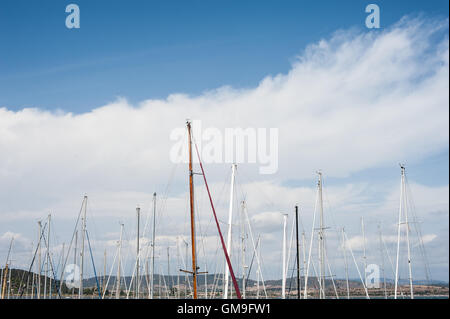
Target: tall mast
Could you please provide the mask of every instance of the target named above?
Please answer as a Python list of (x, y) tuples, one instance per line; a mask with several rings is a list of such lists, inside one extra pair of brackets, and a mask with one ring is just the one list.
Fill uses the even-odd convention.
[(297, 299), (300, 299), (301, 294), (300, 287), (300, 260), (299, 241), (299, 230), (298, 211), (298, 207), (296, 204), (295, 209), (295, 213), (296, 241), (296, 254), (297, 274)]
[(320, 299), (325, 299), (325, 265), (324, 267), (325, 259), (325, 253), (324, 230), (324, 225), (323, 206), (322, 183), (322, 173), (318, 172), (319, 178), (318, 185), (319, 195), (320, 213), (320, 217), (319, 240), (319, 245), (320, 267), (320, 280), (321, 282)]
[[(75, 233), (75, 237), (74, 254), (74, 260), (73, 264), (76, 265), (77, 265), (77, 253), (78, 237), (78, 230), (76, 230)], [(74, 297), (75, 289), (73, 285), (72, 290), (72, 300)], [(76, 277), (75, 279), (77, 279)]]
[[(303, 255), (302, 253), (303, 261), (303, 272), (305, 283), (307, 279), (306, 271), (307, 267), (306, 249), (306, 237), (305, 232), (302, 226), (302, 247)], [(303, 293), (306, 294), (306, 291)]]
[(152, 241), (152, 259), (150, 281), (151, 286), (150, 295), (150, 299), (153, 299), (154, 295), (154, 279), (155, 259), (155, 236), (156, 214), (156, 191), (153, 195), (153, 222)]
[[(44, 281), (44, 299), (48, 298), (47, 297), (47, 277), (49, 277), (49, 270), (50, 250), (50, 228), (51, 216), (49, 213), (48, 218), (47, 240), (46, 255), (45, 261), (46, 267)], [(51, 288), (51, 284), (50, 282), (50, 286)]]
[(397, 299), (398, 289), (398, 281), (399, 259), (400, 247), (401, 225), (402, 214), (403, 196), (403, 184), (404, 170), (402, 166), (401, 167), (401, 179), (400, 198), (399, 211), (398, 215), (397, 236), (397, 241), (396, 262), (395, 274), (394, 295), (394, 299)]
[(38, 280), (37, 299), (40, 299), (41, 285), (41, 230), (42, 228), (41, 221), (38, 221), (38, 229), (39, 233), (38, 242)]
[[(227, 243), (226, 248), (228, 252), (229, 256), (231, 256), (231, 252), (232, 230), (232, 226), (233, 204), (233, 200), (234, 190), (235, 178), (236, 164), (232, 164), (232, 170), (230, 188), (230, 200), (229, 205), (228, 224)], [(226, 264), (225, 266), (225, 272), (224, 297), (222, 298), (226, 299), (228, 298), (229, 280), (229, 270)]]
[(139, 272), (140, 268), (140, 259), (139, 255), (140, 251), (139, 243), (140, 231), (140, 209), (138, 206), (136, 209), (137, 221), (137, 225), (136, 250), (136, 277), (135, 288), (136, 286), (135, 296), (138, 300), (139, 299), (140, 281), (140, 276)]
[(243, 292), (242, 295), (245, 300), (246, 294), (246, 284), (245, 286), (246, 280), (246, 264), (245, 257), (246, 253), (245, 238), (245, 201), (242, 201), (241, 222), (241, 248), (242, 256), (241, 254), (242, 266), (242, 288)]
[(191, 230), (191, 236), (192, 258), (192, 264), (193, 286), (193, 298), (196, 299), (198, 298), (197, 291), (197, 271), (196, 256), (195, 233), (195, 226), (194, 203), (194, 187), (193, 178), (194, 172), (193, 174), (192, 157), (192, 142), (191, 129), (191, 125), (190, 121), (187, 121), (188, 136), (189, 142), (188, 141), (189, 149), (189, 179), (190, 201), (190, 208)]
[(167, 278), (168, 294), (170, 297), (171, 290), (170, 277), (170, 248), (168, 245), (167, 250), (167, 270), (168, 270), (167, 274), (168, 280)]
[(406, 181), (405, 168), (406, 167), (402, 166), (402, 179), (403, 195), (404, 201), (405, 223), (406, 232), (407, 246), (407, 251), (408, 265), (409, 275), (410, 291), (410, 295), (411, 299), (415, 299), (414, 298), (412, 275), (411, 253), (409, 234), (409, 230), (408, 209), (407, 201), (406, 186)]
[[(31, 292), (31, 299), (34, 299), (34, 293), (35, 277), (35, 273), (34, 271), (32, 275)], [(31, 244), (32, 248), (32, 256), (34, 256), (34, 250), (33, 243)]]
[(287, 218), (288, 214), (283, 214), (283, 232), (282, 251), (282, 299), (286, 299), (286, 236)]
[(348, 299), (350, 299), (349, 280), (348, 273), (348, 266), (346, 248), (345, 230), (346, 229), (342, 228), (342, 242), (343, 248), (344, 260), (346, 279), (347, 298)]
[(10, 243), (6, 260), (5, 267), (3, 275), (2, 273), (3, 279), (1, 276), (0, 279), (2, 279), (1, 288), (2, 288), (1, 295), (1, 299), (4, 299), (4, 297), (6, 286), (6, 279), (8, 275), (8, 269), (10, 261), (10, 255), (12, 246), (14, 239), (14, 237), (12, 237)]
[(86, 221), (87, 201), (87, 197), (85, 194), (84, 199), (84, 208), (82, 220), (82, 238), (81, 253), (81, 257), (80, 278), (79, 299), (82, 299), (83, 295), (83, 285), (84, 265), (84, 246), (86, 231)]
[[(401, 184), (399, 212), (397, 242), (397, 249), (396, 264), (395, 277), (394, 298), (397, 299), (398, 292), (399, 268), (400, 247), (401, 233), (401, 225), (405, 223), (406, 230), (407, 252), (409, 276), (410, 289), (411, 299), (415, 298), (413, 292), (412, 273), (411, 256), (409, 234), (409, 228), (408, 215), (406, 195), (405, 167), (402, 165), (400, 165), (401, 169)], [(406, 221), (402, 222), (403, 213), (405, 216), (405, 220)]]
[(361, 217), (361, 226), (363, 241), (363, 256), (364, 274), (364, 280), (366, 287), (367, 285), (367, 271), (366, 273), (367, 267), (367, 262), (366, 249), (366, 245), (365, 228), (364, 219), (365, 218)]
[[(256, 270), (257, 274), (257, 294), (256, 299), (259, 299), (260, 287), (260, 269), (258, 266), (257, 272)], [(257, 241), (258, 253), (260, 250), (260, 238), (259, 236)], [(256, 250), (255, 248), (255, 255), (257, 251)], [(259, 263), (257, 264), (259, 265)]]
[(383, 283), (385, 299), (387, 299), (387, 293), (386, 282), (385, 269), (385, 265), (383, 249), (383, 242), (382, 235), (381, 226), (382, 225), (378, 224), (379, 238), (379, 244), (381, 257), (382, 267)]
[(104, 252), (104, 256), (103, 269), (102, 288), (103, 289), (102, 293), (104, 294), (104, 292), (105, 292), (107, 288), (105, 284), (106, 284), (106, 262), (107, 252), (105, 248)]
[[(180, 263), (180, 259), (179, 242), (179, 238), (177, 235), (176, 239), (177, 255), (177, 265), (179, 268)], [(177, 299), (180, 299), (180, 285), (179, 272), (177, 272)]]
[(120, 298), (120, 294), (121, 276), (121, 251), (122, 247), (123, 229), (124, 225), (122, 222), (120, 225), (121, 227), (119, 243), (118, 258), (117, 274), (116, 283), (116, 299), (118, 299)]

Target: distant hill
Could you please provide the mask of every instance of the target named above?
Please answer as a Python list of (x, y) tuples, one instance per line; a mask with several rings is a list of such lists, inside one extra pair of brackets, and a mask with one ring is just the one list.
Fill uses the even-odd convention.
[[(192, 276), (181, 273), (180, 275), (164, 276), (155, 274), (153, 280), (154, 290), (156, 296), (160, 291), (166, 298), (168, 293), (170, 295), (177, 295), (177, 289), (181, 290), (178, 292), (182, 297), (185, 292), (189, 294)], [(34, 288), (33, 295), (36, 295), (37, 287), (37, 274), (19, 269), (11, 269), (11, 295), (18, 295), (20, 285), (24, 295), (31, 295), (31, 289)], [(199, 292), (204, 292), (206, 287), (210, 295), (214, 290), (216, 296), (221, 296), (223, 285), (223, 274), (198, 275), (198, 286)], [(85, 289), (85, 294), (90, 295), (95, 295), (99, 284), (102, 291), (108, 280), (107, 292), (109, 293), (115, 291), (116, 287), (116, 276), (106, 277), (101, 276), (97, 278), (93, 277), (83, 280), (83, 285)], [(428, 283), (423, 280), (418, 280), (413, 283), (418, 294), (427, 294), (448, 295), (448, 282), (438, 281), (432, 281)], [(340, 296), (346, 295), (347, 291), (347, 284), (345, 279), (325, 279), (327, 297), (335, 295), (335, 288)], [(279, 296), (281, 292), (282, 280), (279, 279), (275, 280), (265, 280), (264, 285), (269, 296), (274, 297)], [(360, 279), (349, 279), (349, 287), (352, 295), (364, 295), (365, 293)], [(251, 278), (246, 281), (246, 291), (248, 296), (256, 296), (257, 282)], [(297, 278), (292, 277), (287, 279), (286, 284), (286, 291), (290, 294), (296, 294), (297, 288)], [(308, 280), (308, 287), (309, 293), (313, 296), (318, 291), (319, 287), (318, 279), (311, 276)], [(150, 277), (144, 274), (141, 278), (141, 290), (145, 295), (149, 290), (150, 282)], [(121, 278), (121, 283), (120, 288), (123, 296), (130, 285), (131, 280), (131, 276), (126, 276)], [(52, 291), (55, 295), (60, 286), (59, 280), (54, 281), (47, 277), (47, 286), (52, 282)], [(381, 282), (381, 289), (370, 289), (370, 295), (384, 295), (383, 283)], [(386, 288), (389, 293), (393, 291), (393, 285), (394, 281), (391, 279), (386, 279)], [(61, 288), (61, 295), (71, 294), (72, 290), (68, 289), (64, 283)], [(399, 284), (403, 286), (402, 291), (408, 292), (407, 285), (410, 283), (406, 280), (400, 280)], [(45, 276), (41, 275), (41, 293), (43, 293), (46, 280)], [(239, 287), (242, 289), (242, 278), (237, 278)], [(260, 295), (262, 295), (263, 284), (259, 282)], [(304, 287), (304, 278), (301, 278), (301, 291)], [(205, 277), (209, 286), (205, 287)], [(76, 288), (73, 293), (78, 293)], [(50, 291), (49, 285), (46, 291)]]

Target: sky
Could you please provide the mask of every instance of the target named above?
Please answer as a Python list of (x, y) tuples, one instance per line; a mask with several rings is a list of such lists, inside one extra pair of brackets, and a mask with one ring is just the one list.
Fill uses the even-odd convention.
[[(400, 163), (406, 164), (412, 212), (417, 215), (433, 279), (448, 281), (448, 127), (448, 1), (377, 1), (381, 14), (381, 29), (366, 29), (366, 1), (136, 1), (76, 1), (81, 11), (81, 29), (67, 29), (65, 8), (70, 2), (49, 0), (42, 3), (26, 1), (1, 1), (0, 10), (0, 260), (5, 259), (10, 237), (15, 236), (13, 262), (24, 267), (31, 261), (32, 241), (36, 246), (37, 222), (52, 213), (55, 257), (69, 243), (84, 193), (89, 195), (88, 213), (96, 257), (100, 260), (106, 247), (111, 265), (119, 233), (119, 222), (123, 222), (132, 249), (135, 224), (135, 206), (141, 206), (144, 220), (150, 217), (153, 191), (158, 193), (158, 255), (163, 266), (166, 247), (171, 247), (175, 259), (178, 236), (188, 237), (186, 165), (172, 163), (169, 156), (172, 147), (171, 132), (184, 126), (186, 118), (201, 121), (202, 128), (278, 128), (278, 169), (275, 174), (261, 175), (256, 164), (238, 164), (235, 203), (235, 222), (239, 224), (240, 201), (245, 198), (255, 237), (261, 235), (265, 278), (281, 278), (280, 252), (282, 233), (282, 212), (288, 213), (291, 230), (293, 206), (299, 203), (306, 237), (310, 237), (316, 196), (317, 170), (323, 171), (326, 222), (330, 228), (328, 240), (331, 264), (339, 278), (344, 275), (339, 231), (344, 227), (362, 267), (361, 216), (365, 219), (369, 260), (380, 264), (378, 225), (382, 225), (390, 258), (394, 257), (399, 200)], [(202, 235), (200, 259), (211, 272), (222, 267), (223, 260), (217, 257), (217, 238), (203, 184), (196, 179), (199, 228)], [(230, 163), (205, 164), (222, 227), (226, 228), (230, 173)], [(424, 279), (422, 256), (417, 256), (415, 269), (416, 279)], [(130, 254), (125, 272), (131, 272), (133, 262)], [(233, 253), (233, 263), (239, 264), (239, 254)], [(234, 239), (240, 233), (237, 225), (233, 229)], [(351, 268), (350, 274), (357, 279), (356, 267)], [(419, 251), (416, 238), (413, 251)], [(407, 276), (403, 266), (401, 276)]]

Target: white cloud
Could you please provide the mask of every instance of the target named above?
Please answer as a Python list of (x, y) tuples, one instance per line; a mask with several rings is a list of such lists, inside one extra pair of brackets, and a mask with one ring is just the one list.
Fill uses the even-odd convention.
[[(256, 88), (242, 90), (225, 87), (197, 96), (174, 94), (163, 100), (148, 100), (134, 106), (122, 99), (82, 114), (43, 111), (38, 108), (13, 111), (0, 107), (0, 218), (3, 228), (10, 222), (25, 220), (30, 223), (52, 211), (59, 218), (76, 218), (84, 192), (90, 196), (89, 210), (109, 225), (105, 232), (118, 232), (118, 223), (113, 227), (108, 222), (120, 220), (133, 221), (135, 205), (142, 205), (145, 217), (151, 212), (151, 192), (159, 190), (160, 234), (170, 238), (186, 231), (186, 166), (174, 166), (169, 162), (170, 131), (183, 125), (186, 118), (202, 120), (203, 127), (256, 127), (279, 127), (279, 172), (271, 177), (257, 175), (259, 165), (239, 166), (251, 217), (255, 225), (255, 232), (266, 232), (263, 247), (279, 251), (277, 236), (281, 229), (279, 211), (291, 213), (294, 203), (300, 203), (306, 231), (310, 231), (311, 217), (315, 199), (315, 187), (285, 187), (282, 183), (289, 179), (311, 179), (317, 169), (322, 169), (327, 177), (343, 177), (366, 169), (391, 165), (405, 159), (417, 162), (435, 153), (448, 150), (449, 105), (448, 21), (431, 22), (416, 19), (402, 21), (385, 31), (361, 33), (350, 31), (337, 32), (332, 38), (309, 46), (298, 58), (288, 73), (264, 78)], [(398, 194), (393, 190), (385, 202), (380, 198), (376, 204), (368, 205), (367, 182), (327, 187), (327, 199), (332, 207), (335, 220), (328, 222), (341, 226), (352, 218), (357, 226), (362, 211), (376, 219), (381, 217), (393, 224)], [(418, 196), (417, 210), (432, 217), (432, 212), (443, 211), (448, 215), (448, 187), (439, 188), (413, 184), (413, 193)], [(207, 165), (206, 170), (221, 221), (226, 220), (226, 196), (229, 171), (228, 165)], [(208, 208), (207, 195), (198, 195), (199, 212)], [(208, 217), (201, 220), (202, 226), (211, 231), (215, 228)], [(427, 237), (429, 241), (445, 240), (436, 232), (437, 238)], [(109, 235), (109, 244), (114, 246), (117, 239)], [(170, 179), (169, 193), (165, 195), (165, 187)], [(198, 194), (205, 190), (197, 185)]]

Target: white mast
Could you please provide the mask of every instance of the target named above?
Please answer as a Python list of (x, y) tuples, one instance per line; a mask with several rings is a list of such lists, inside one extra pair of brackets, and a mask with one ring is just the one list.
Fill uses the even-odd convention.
[[(180, 267), (180, 259), (179, 242), (179, 238), (177, 235), (176, 239), (177, 255), (177, 265), (178, 269), (182, 269)], [(180, 284), (179, 271), (177, 271), (177, 298), (180, 299)]]
[(403, 192), (404, 202), (405, 224), (406, 231), (407, 247), (407, 251), (408, 265), (409, 275), (410, 291), (411, 299), (414, 299), (413, 287), (412, 274), (411, 251), (410, 246), (409, 231), (410, 231), (409, 227), (408, 212), (407, 198), (406, 189), (406, 181), (405, 168), (403, 165), (402, 170), (402, 178)]
[(246, 268), (247, 268), (245, 260), (246, 251), (245, 240), (245, 201), (242, 201), (241, 222), (241, 240), (242, 258), (241, 256), (242, 262), (242, 298), (245, 299), (246, 297)]
[(319, 195), (320, 213), (320, 217), (319, 240), (319, 246), (320, 268), (320, 280), (321, 282), (320, 299), (325, 299), (325, 265), (324, 267), (325, 259), (325, 253), (324, 230), (324, 224), (323, 207), (322, 184), (322, 173), (318, 172), (319, 178), (318, 185)]
[(41, 225), (41, 221), (38, 221), (38, 229), (39, 233), (38, 242), (38, 280), (37, 295), (37, 299), (40, 299), (41, 285), (41, 230), (42, 226)]
[(286, 271), (286, 236), (287, 218), (288, 214), (283, 214), (283, 234), (282, 253), (282, 299), (286, 298)]
[(168, 292), (168, 296), (170, 296), (171, 285), (170, 284), (170, 248), (168, 245), (167, 250), (167, 271), (168, 269), (167, 275), (168, 279), (167, 280), (167, 284), (166, 291)]
[(48, 215), (48, 220), (47, 239), (45, 264), (46, 266), (44, 280), (44, 299), (48, 298), (47, 297), (47, 277), (49, 277), (49, 267), (50, 253), (49, 248), (50, 250), (50, 228), (51, 214)]
[(344, 227), (343, 229), (342, 227), (342, 240), (344, 259), (345, 268), (346, 278), (346, 283), (347, 295), (347, 299), (350, 299), (349, 283), (348, 270), (348, 266), (346, 250), (345, 231)]
[[(235, 182), (235, 178), (236, 164), (232, 164), (232, 171), (230, 189), (230, 200), (229, 207), (228, 224), (227, 243), (226, 247), (229, 257), (230, 259), (231, 257), (231, 251), (232, 229), (232, 222), (233, 204), (234, 186)], [(224, 294), (223, 298), (228, 300), (229, 278), (229, 270), (227, 266), (225, 266), (225, 271)]]
[(154, 279), (155, 251), (155, 234), (156, 214), (156, 191), (153, 195), (153, 222), (152, 241), (152, 261), (151, 268), (150, 283), (151, 287), (150, 294), (150, 299), (153, 299), (154, 295)]
[(106, 281), (105, 282), (106, 277), (106, 270), (107, 266), (106, 265), (107, 261), (106, 256), (107, 258), (107, 252), (105, 247), (104, 254), (103, 271), (102, 288), (103, 289), (102, 293), (104, 294), (104, 293), (107, 289), (106, 285), (105, 287)]
[(382, 225), (378, 224), (379, 236), (379, 244), (381, 257), (382, 267), (383, 282), (385, 299), (387, 299), (387, 291), (386, 282), (385, 269), (385, 265), (383, 249), (383, 242), (382, 235), (381, 226)]
[[(34, 299), (34, 289), (35, 277), (35, 273), (33, 272), (32, 276), (31, 293), (31, 299)], [(34, 256), (33, 252), (34, 252), (33, 242), (31, 243), (32, 249), (31, 248), (32, 257)], [(2, 282), (3, 284), (3, 279)]]
[[(410, 249), (409, 228), (407, 202), (405, 174), (405, 167), (402, 165), (400, 165), (401, 169), (401, 181), (400, 202), (398, 223), (397, 250), (396, 262), (395, 279), (395, 285), (394, 298), (397, 299), (398, 291), (399, 269), (399, 265), (401, 233), (401, 225), (404, 224), (406, 228), (407, 254), (407, 258), (409, 274), (410, 291), (411, 299), (414, 299), (413, 287), (412, 276), (411, 253)], [(401, 221), (404, 213), (404, 222)]]
[[(74, 260), (73, 264), (76, 265), (77, 265), (77, 253), (78, 237), (78, 230), (76, 230), (75, 233), (75, 237), (74, 254)], [(75, 292), (74, 287), (72, 287), (72, 299), (74, 299), (74, 294)], [(75, 280), (77, 279), (76, 277)]]
[(306, 271), (307, 266), (306, 253), (306, 237), (305, 232), (302, 225), (302, 242), (303, 260), (303, 270), (304, 278), (305, 282), (307, 280)]
[(207, 268), (208, 270), (207, 266), (206, 257), (205, 260), (205, 271), (204, 275), (205, 285), (205, 299), (208, 299), (208, 275)]
[(122, 247), (123, 229), (124, 225), (122, 222), (120, 225), (121, 227), (119, 243), (118, 258), (117, 274), (116, 283), (116, 299), (119, 299), (120, 295), (121, 275), (121, 251)]
[(136, 280), (135, 285), (136, 289), (135, 294), (135, 298), (139, 299), (140, 281), (140, 276), (139, 272), (140, 268), (140, 259), (139, 255), (140, 251), (139, 243), (140, 231), (140, 207), (136, 207), (137, 223), (137, 233), (136, 242), (137, 246), (136, 251)]
[(84, 199), (84, 208), (82, 220), (82, 236), (81, 257), (80, 278), (79, 299), (82, 299), (83, 295), (83, 285), (84, 265), (84, 246), (86, 231), (86, 221), (87, 201), (87, 197), (85, 194)]
[(361, 217), (361, 225), (363, 241), (363, 256), (364, 274), (364, 280), (366, 287), (367, 285), (367, 274), (366, 272), (367, 268), (367, 264), (366, 247), (366, 241), (365, 232), (364, 219), (365, 218)]
[[(260, 273), (259, 266), (256, 272), (257, 274), (257, 294), (256, 299), (259, 299), (260, 282)], [(258, 247), (258, 251), (260, 251), (260, 237), (258, 237), (257, 243)]]

